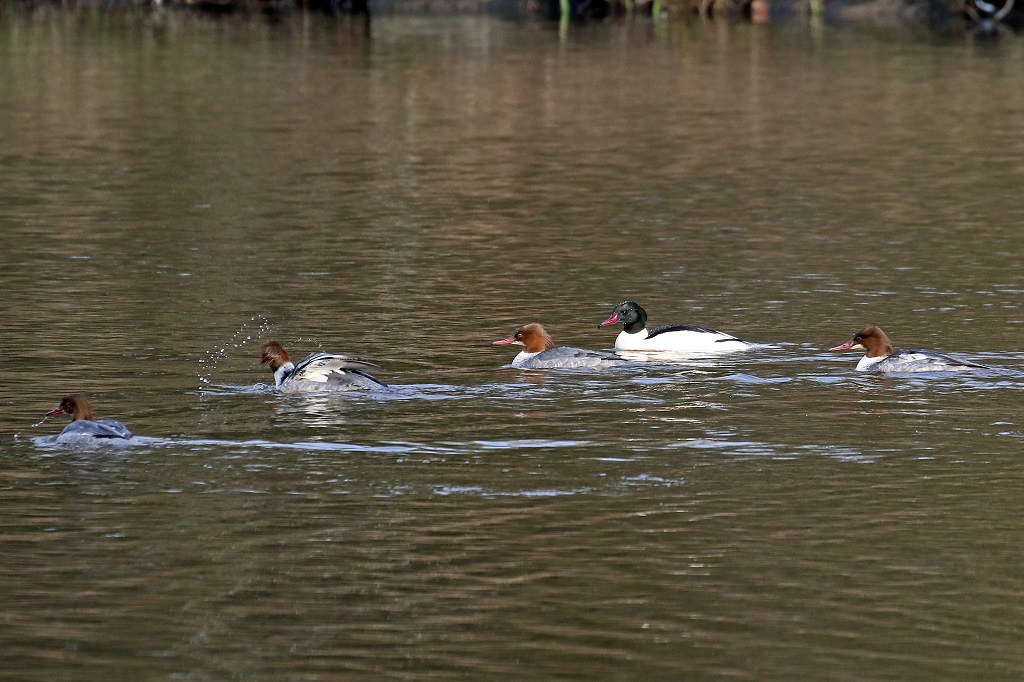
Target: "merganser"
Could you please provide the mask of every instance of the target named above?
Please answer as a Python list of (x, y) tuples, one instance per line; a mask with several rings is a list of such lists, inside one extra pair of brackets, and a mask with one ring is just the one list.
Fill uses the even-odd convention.
[(121, 422), (113, 419), (93, 420), (92, 403), (82, 394), (70, 394), (63, 397), (58, 407), (48, 412), (46, 416), (65, 414), (72, 415), (72, 421), (61, 432), (56, 439), (58, 443), (81, 442), (88, 442), (97, 439), (130, 439), (133, 435)]
[(647, 313), (641, 306), (632, 301), (624, 301), (614, 307), (610, 317), (603, 322), (599, 323), (598, 328), (618, 323), (623, 324), (623, 330), (616, 338), (614, 346), (617, 350), (638, 351), (670, 351), (701, 354), (724, 353), (748, 350), (754, 345), (724, 333), (696, 326), (683, 324), (671, 324), (658, 327), (649, 332), (646, 328)]
[(269, 341), (261, 347), (260, 364), (267, 364), (274, 373), (276, 388), (283, 391), (324, 390), (355, 390), (385, 388), (389, 386), (370, 374), (370, 370), (381, 369), (378, 365), (363, 359), (346, 355), (320, 352), (311, 354), (296, 365), (292, 363), (288, 354), (277, 341)]
[(511, 366), (519, 368), (534, 369), (606, 368), (621, 365), (624, 361), (609, 354), (577, 348), (556, 346), (552, 338), (541, 324), (531, 323), (517, 328), (511, 337), (494, 341), (492, 345), (520, 345), (525, 347), (513, 360)]
[(865, 356), (861, 358), (856, 367), (856, 371), (897, 372), (931, 372), (952, 371), (977, 368), (987, 368), (986, 366), (957, 359), (935, 351), (925, 350), (906, 350), (896, 351), (891, 341), (884, 331), (876, 326), (868, 326), (854, 335), (851, 340), (829, 349), (829, 351), (840, 351), (858, 349), (865, 350)]

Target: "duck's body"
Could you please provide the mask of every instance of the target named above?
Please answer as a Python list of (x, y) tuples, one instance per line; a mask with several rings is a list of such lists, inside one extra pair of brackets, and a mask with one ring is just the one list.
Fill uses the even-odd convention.
[(833, 351), (864, 349), (865, 355), (858, 361), (856, 371), (905, 373), (958, 371), (970, 369), (986, 369), (984, 365), (958, 359), (945, 354), (929, 350), (896, 350), (886, 333), (876, 326), (869, 326), (857, 333), (850, 341), (828, 350)]
[(556, 347), (537, 353), (531, 353), (522, 350), (510, 364), (514, 367), (528, 369), (574, 369), (583, 368), (598, 369), (616, 366), (621, 366), (623, 361), (610, 355), (584, 349), (568, 347)]
[(56, 438), (58, 443), (77, 441), (84, 439), (130, 439), (133, 435), (124, 424), (113, 418), (93, 421), (83, 420), (74, 421), (67, 425)]
[(647, 314), (643, 308), (633, 301), (626, 301), (614, 307), (610, 317), (598, 326), (605, 326), (622, 323), (623, 329), (616, 338), (615, 345), (616, 350), (708, 354), (730, 353), (751, 349), (753, 345), (734, 336), (721, 332), (687, 324), (672, 324), (660, 326), (650, 331), (646, 328)]
[(520, 326), (509, 338), (494, 341), (492, 345), (521, 345), (525, 348), (512, 360), (511, 367), (529, 369), (602, 369), (622, 365), (624, 361), (609, 354), (577, 348), (556, 346), (553, 340), (542, 325), (535, 323)]
[(83, 394), (71, 394), (63, 397), (58, 407), (48, 412), (47, 416), (62, 414), (72, 415), (72, 420), (55, 439), (59, 443), (66, 444), (88, 442), (95, 442), (101, 440), (126, 440), (132, 438), (132, 433), (120, 421), (113, 419), (94, 420), (91, 403)]
[(269, 341), (261, 349), (261, 364), (267, 364), (274, 373), (276, 388), (283, 391), (334, 390), (360, 390), (386, 388), (388, 385), (371, 374), (370, 370), (379, 370), (380, 366), (363, 359), (346, 355), (320, 352), (311, 354), (297, 364), (293, 364), (288, 355), (278, 342)]

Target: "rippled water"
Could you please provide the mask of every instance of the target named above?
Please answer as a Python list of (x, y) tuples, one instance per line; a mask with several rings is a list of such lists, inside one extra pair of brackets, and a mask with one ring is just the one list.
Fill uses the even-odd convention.
[[(967, 36), (843, 28), (630, 21), (568, 28), (481, 18), (380, 18), (370, 26), (316, 17), (261, 19), (8, 10), (0, 16), (0, 276), (6, 348), (0, 404), (0, 542), (0, 662), (11, 679), (476, 679), (497, 677), (831, 679), (1019, 678), (1024, 672), (1024, 579), (1019, 564), (1021, 530), (1024, 244), (1024, 51), (1018, 39), (980, 45)], [(655, 324), (679, 321), (715, 327), (769, 346), (719, 360), (657, 361), (609, 372), (518, 371), (505, 367), (515, 352), (489, 345), (526, 321), (542, 321), (563, 345), (608, 349), (615, 333), (595, 326), (623, 298), (641, 301)], [(300, 356), (318, 349), (355, 353), (380, 361), (393, 391), (354, 395), (278, 395), (257, 359), (258, 344), (273, 337)], [(900, 346), (945, 349), (994, 369), (970, 374), (881, 377), (855, 374), (856, 355), (823, 352), (869, 322), (883, 326)], [(99, 416), (119, 416), (140, 438), (128, 448), (67, 449), (51, 442), (63, 419), (32, 426), (71, 389), (92, 395)]]

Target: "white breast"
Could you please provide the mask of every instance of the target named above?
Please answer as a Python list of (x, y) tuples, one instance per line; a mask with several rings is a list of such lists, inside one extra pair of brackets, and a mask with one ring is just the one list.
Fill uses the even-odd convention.
[(516, 367), (520, 366), (534, 357), (540, 353), (531, 353), (524, 350), (515, 356), (510, 366)]
[(877, 357), (873, 357), (863, 356), (859, 361), (856, 367), (856, 371), (867, 371), (871, 370), (880, 362), (886, 359), (889, 356)]
[(283, 382), (294, 369), (294, 364), (290, 362), (286, 362), (274, 372), (275, 382), (276, 387), (280, 388)]

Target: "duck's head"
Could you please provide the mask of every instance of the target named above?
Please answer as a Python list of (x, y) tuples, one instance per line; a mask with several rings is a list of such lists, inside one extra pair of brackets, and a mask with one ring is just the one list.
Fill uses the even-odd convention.
[(525, 347), (525, 351), (531, 353), (538, 353), (555, 347), (553, 340), (542, 325), (538, 323), (530, 323), (517, 328), (511, 337), (495, 341), (491, 345), (521, 345)]
[(92, 408), (90, 401), (83, 394), (70, 394), (63, 397), (59, 403), (58, 407), (48, 412), (46, 416), (64, 414), (72, 415), (72, 421), (93, 419)]
[(647, 320), (647, 313), (640, 305), (632, 301), (624, 301), (614, 307), (609, 318), (602, 322), (597, 326), (601, 327), (621, 323), (625, 331), (631, 333), (637, 332), (644, 328)]
[(261, 347), (260, 364), (264, 364), (269, 365), (270, 369), (275, 372), (283, 365), (290, 362), (290, 357), (280, 344), (275, 341), (268, 341)]
[(840, 345), (830, 348), (829, 351), (839, 351), (864, 349), (867, 357), (885, 357), (892, 354), (895, 350), (891, 341), (884, 331), (873, 325), (865, 328), (855, 334), (852, 339)]

